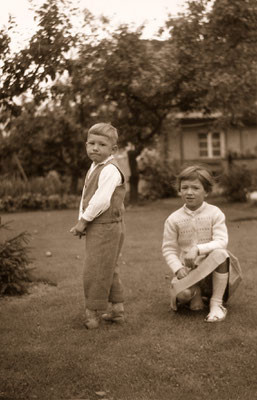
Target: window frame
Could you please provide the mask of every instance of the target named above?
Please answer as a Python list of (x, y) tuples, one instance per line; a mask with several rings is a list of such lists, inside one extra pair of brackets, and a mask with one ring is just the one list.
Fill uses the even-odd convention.
[[(218, 159), (223, 158), (225, 153), (224, 138), (224, 132), (217, 132), (219, 131), (209, 132), (203, 131), (198, 133), (197, 137), (198, 141), (198, 152), (199, 158)], [(218, 147), (214, 145), (215, 141), (220, 143)], [(202, 135), (206, 135), (206, 139), (199, 137)], [(214, 135), (216, 135), (219, 134), (219, 138), (215, 138)], [(219, 153), (220, 154), (214, 154), (218, 149)], [(206, 145), (200, 145), (203, 144), (206, 143)], [(201, 152), (203, 153), (205, 154), (201, 154)]]

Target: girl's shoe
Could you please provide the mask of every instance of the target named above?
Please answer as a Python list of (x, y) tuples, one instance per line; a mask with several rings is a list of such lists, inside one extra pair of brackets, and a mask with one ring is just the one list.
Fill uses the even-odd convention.
[(112, 305), (112, 309), (109, 312), (102, 314), (102, 319), (105, 321), (110, 322), (114, 322), (119, 324), (123, 324), (125, 322), (124, 313), (124, 308), (123, 303), (115, 303)]
[(86, 316), (85, 325), (87, 329), (95, 329), (99, 327), (99, 321), (100, 323), (99, 317), (97, 311), (93, 310), (86, 309)]
[(211, 308), (210, 312), (207, 316), (204, 321), (207, 322), (219, 322), (223, 321), (226, 317), (227, 313), (227, 309), (224, 306), (220, 305), (216, 305)]

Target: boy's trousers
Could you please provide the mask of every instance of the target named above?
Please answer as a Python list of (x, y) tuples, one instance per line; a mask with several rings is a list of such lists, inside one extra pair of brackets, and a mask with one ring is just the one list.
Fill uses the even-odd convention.
[(93, 223), (88, 226), (85, 239), (85, 260), (83, 277), (86, 308), (93, 310), (106, 310), (108, 306), (108, 302), (117, 303), (124, 302), (123, 289), (119, 274), (118, 259), (124, 240), (124, 226), (123, 222), (114, 222), (112, 223)]

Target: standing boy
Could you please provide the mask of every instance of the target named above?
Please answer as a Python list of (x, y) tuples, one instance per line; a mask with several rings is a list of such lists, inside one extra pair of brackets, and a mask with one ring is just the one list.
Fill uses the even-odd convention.
[(118, 132), (112, 125), (105, 123), (99, 123), (92, 126), (89, 130), (86, 145), (87, 156), (93, 161), (86, 177), (79, 209), (79, 220), (70, 232), (75, 236), (86, 235), (85, 246), (85, 261), (83, 278), (86, 310), (86, 317), (85, 324), (88, 329), (98, 328), (100, 320), (100, 314), (107, 309), (109, 301), (112, 305), (112, 310), (101, 316), (105, 320), (120, 323), (124, 322), (123, 289), (119, 274), (117, 263), (124, 239), (124, 231), (123, 218), (125, 191), (125, 179), (113, 155), (117, 150)]

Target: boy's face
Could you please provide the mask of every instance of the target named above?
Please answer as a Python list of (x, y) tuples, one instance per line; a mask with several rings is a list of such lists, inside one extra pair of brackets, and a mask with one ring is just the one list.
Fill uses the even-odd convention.
[(180, 184), (180, 194), (182, 199), (188, 208), (193, 211), (197, 210), (202, 204), (205, 198), (208, 194), (205, 190), (200, 180), (199, 179), (196, 179), (192, 180), (182, 180)]
[(118, 146), (113, 144), (112, 140), (104, 136), (94, 135), (96, 134), (90, 134), (88, 137), (86, 144), (86, 150), (89, 158), (97, 164), (102, 162), (106, 159), (112, 154), (116, 152)]

